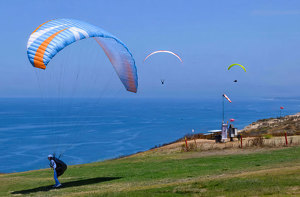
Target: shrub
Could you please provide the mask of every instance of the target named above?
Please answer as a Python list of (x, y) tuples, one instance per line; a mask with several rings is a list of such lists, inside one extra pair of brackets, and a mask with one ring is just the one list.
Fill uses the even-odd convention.
[(254, 137), (256, 138), (252, 139), (252, 145), (255, 146), (260, 146), (260, 147), (264, 146), (264, 141), (263, 137)]
[(262, 136), (266, 139), (271, 139), (273, 137), (272, 134), (266, 134)]

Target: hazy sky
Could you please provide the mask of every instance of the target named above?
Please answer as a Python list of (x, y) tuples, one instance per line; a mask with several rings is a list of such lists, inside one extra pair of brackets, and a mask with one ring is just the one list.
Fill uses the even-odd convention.
[[(1, 48), (0, 83), (0, 97), (39, 96), (42, 87), (38, 87), (39, 80), (38, 75), (27, 59), (26, 46), (28, 37), (37, 26), (46, 21), (57, 18), (72, 18), (82, 20), (100, 27), (115, 35), (126, 44), (134, 56), (138, 70), (139, 82), (138, 94), (134, 97), (181, 97), (190, 98), (219, 97), (223, 92), (238, 97), (270, 97), (299, 96), (300, 72), (300, 1), (271, 1), (257, 0), (245, 1), (235, 0), (217, 1), (209, 0), (205, 1), (195, 0), (151, 0), (87, 1), (72, 0), (56, 1), (52, 0), (46, 1), (19, 1), (0, 1), (0, 24), (1, 28), (0, 37)], [(80, 71), (81, 74), (89, 75), (89, 64), (99, 64), (100, 72), (96, 83), (103, 88), (109, 79), (113, 81), (109, 87), (113, 89), (121, 89), (117, 94), (132, 97), (132, 94), (124, 91), (122, 85), (115, 76), (108, 60), (100, 48), (90, 41), (81, 41), (55, 57), (49, 66), (56, 64), (62, 66), (68, 64), (70, 69), (75, 65), (83, 64), (86, 69)], [(155, 50), (170, 50), (180, 55), (183, 60), (182, 64), (175, 58), (166, 54), (160, 54), (152, 57), (146, 63), (142, 62), (146, 55)], [(247, 74), (237, 67), (227, 72), (227, 66), (233, 63), (239, 63), (247, 67)], [(97, 91), (98, 86), (85, 89), (87, 94)], [(167, 81), (163, 87), (160, 83), (160, 77)], [(239, 83), (232, 83), (236, 78)], [(90, 58), (87, 53), (92, 53)]]

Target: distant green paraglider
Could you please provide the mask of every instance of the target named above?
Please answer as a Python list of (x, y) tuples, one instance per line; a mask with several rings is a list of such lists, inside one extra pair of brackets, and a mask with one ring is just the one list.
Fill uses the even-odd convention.
[(234, 66), (240, 66), (246, 73), (246, 71), (245, 67), (239, 64), (233, 64), (229, 66), (228, 69), (229, 70)]

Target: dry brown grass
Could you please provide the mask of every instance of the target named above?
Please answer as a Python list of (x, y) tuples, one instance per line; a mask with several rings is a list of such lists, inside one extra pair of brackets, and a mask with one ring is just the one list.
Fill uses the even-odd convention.
[(265, 134), (271, 134), (274, 136), (282, 136), (285, 131), (289, 135), (299, 135), (300, 133), (300, 113), (298, 113), (299, 114), (285, 116), (285, 117), (278, 118), (274, 118), (259, 120), (245, 127), (241, 132), (244, 136), (249, 136), (253, 137), (258, 136)]
[[(169, 153), (180, 152), (203, 152), (219, 150), (233, 150), (234, 153), (237, 150), (241, 149), (241, 142), (236, 139), (232, 142), (228, 140), (224, 143), (217, 143), (213, 140), (201, 139), (196, 140), (192, 139), (187, 141), (188, 146), (187, 148), (184, 141), (173, 143), (156, 149), (154, 150), (162, 153), (163, 152), (167, 154)], [(262, 136), (256, 137), (249, 137), (243, 138), (243, 149), (264, 148), (281, 148), (289, 146), (296, 146), (300, 145), (300, 136), (288, 136), (288, 145), (286, 145), (285, 138), (284, 136), (276, 137), (277, 136), (267, 139)]]

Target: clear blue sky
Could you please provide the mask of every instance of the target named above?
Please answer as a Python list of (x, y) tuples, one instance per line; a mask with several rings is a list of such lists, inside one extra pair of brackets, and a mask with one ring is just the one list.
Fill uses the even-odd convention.
[[(259, 0), (245, 1), (235, 0), (217, 1), (209, 0), (205, 1), (195, 0), (149, 0), (89, 1), (71, 0), (57, 1), (53, 0), (43, 1), (39, 0), (21, 1), (0, 1), (0, 23), (1, 27), (0, 38), (1, 47), (0, 82), (0, 97), (38, 96), (37, 78), (33, 69), (27, 58), (26, 49), (27, 40), (31, 32), (40, 24), (51, 19), (60, 18), (72, 18), (82, 20), (103, 28), (120, 38), (126, 44), (133, 54), (137, 64), (139, 79), (139, 88), (138, 97), (183, 97), (187, 98), (218, 97), (224, 91), (235, 96), (244, 97), (289, 97), (300, 96), (299, 86), (300, 82), (300, 1), (269, 1)], [(146, 55), (155, 50), (171, 50), (180, 55), (183, 60), (182, 65), (174, 58), (165, 54), (154, 56), (145, 63), (142, 62)], [(239, 63), (247, 67), (248, 72), (244, 73), (236, 68), (229, 72), (225, 69), (232, 63)], [(70, 58), (68, 64), (78, 64), (77, 58), (81, 52), (74, 49), (72, 53), (74, 58)], [(84, 42), (74, 45), (75, 48), (89, 47), (90, 42)], [(110, 64), (99, 48), (102, 59), (96, 59), (103, 64)], [(161, 86), (159, 80), (161, 76), (166, 79), (166, 86)], [(56, 63), (65, 59), (62, 55), (53, 59)], [(116, 81), (111, 88), (122, 87), (121, 82)], [(233, 79), (238, 79), (238, 84), (233, 84)], [(130, 97), (130, 93), (120, 93)], [(102, 72), (108, 72), (106, 68)], [(105, 83), (100, 80), (100, 84)]]

